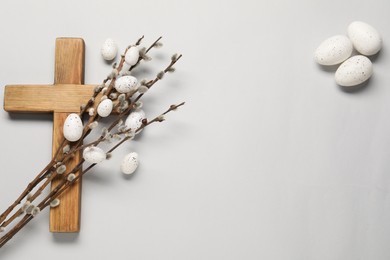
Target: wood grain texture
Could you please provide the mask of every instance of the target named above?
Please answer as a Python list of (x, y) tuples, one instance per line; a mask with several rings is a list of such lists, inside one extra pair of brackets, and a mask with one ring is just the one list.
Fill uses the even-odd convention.
[(81, 104), (86, 103), (93, 93), (94, 85), (57, 84), (53, 86), (51, 85), (9, 85), (5, 87), (4, 102), (4, 109), (9, 112), (22, 112), (37, 113), (60, 112), (79, 112)]
[[(69, 188), (66, 192), (59, 197), (60, 201), (61, 201), (59, 206), (55, 208), (51, 208), (50, 213), (50, 232), (78, 232), (80, 229), (80, 220), (81, 198), (81, 178), (76, 183)], [(53, 118), (54, 118), (53, 127), (53, 155), (61, 144), (63, 137), (63, 124), (66, 119), (68, 114), (60, 112), (55, 112)], [(76, 153), (74, 158), (67, 163), (66, 164), (67, 169), (72, 169), (80, 162), (81, 158), (81, 152)], [(59, 180), (57, 179), (52, 182), (52, 188), (54, 188)], [(79, 175), (79, 172), (75, 173)]]
[[(75, 84), (79, 85), (84, 83), (84, 64), (85, 48), (83, 39), (63, 38), (59, 38), (56, 40), (55, 63), (55, 69), (54, 84)], [(81, 182), (77, 182), (60, 197), (61, 202), (58, 207), (50, 209), (50, 232), (79, 232), (80, 228), (81, 193)], [(54, 111), (53, 134), (53, 155), (63, 139), (63, 124), (69, 113)], [(80, 155), (76, 156), (66, 164), (67, 169), (71, 169), (80, 162), (81, 158)], [(71, 87), (65, 85), (61, 85), (60, 88), (67, 89), (67, 87), (74, 91), (76, 86)], [(56, 187), (59, 179), (54, 179), (52, 183), (52, 189)], [(67, 98), (64, 96), (58, 96), (53, 101)]]
[(84, 82), (85, 45), (83, 39), (79, 38), (56, 38), (55, 59), (55, 67), (54, 84), (83, 84)]

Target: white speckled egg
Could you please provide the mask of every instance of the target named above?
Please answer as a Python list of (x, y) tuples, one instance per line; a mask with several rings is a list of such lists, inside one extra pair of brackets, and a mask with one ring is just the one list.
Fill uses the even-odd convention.
[(337, 84), (341, 86), (345, 86), (345, 87), (358, 85), (364, 82), (369, 79), (372, 75), (373, 71), (372, 62), (366, 57), (361, 55), (357, 55), (350, 58), (340, 65), (335, 74), (335, 79)]
[(125, 122), (126, 130), (131, 129), (132, 131), (136, 131), (142, 124), (142, 120), (146, 118), (145, 116), (145, 112), (143, 110), (139, 109), (138, 109), (134, 111), (133, 111), (127, 118)]
[(134, 173), (137, 168), (139, 164), (138, 154), (136, 152), (132, 152), (125, 156), (120, 166), (122, 173), (126, 174), (130, 174)]
[(137, 83), (137, 79), (135, 77), (128, 75), (130, 76), (123, 76), (119, 78), (115, 81), (115, 89), (120, 93), (127, 93), (129, 92), (136, 87)]
[(136, 64), (138, 62), (139, 56), (139, 50), (137, 46), (131, 46), (126, 53), (125, 58), (125, 62), (129, 65), (131, 66)]
[(97, 108), (97, 112), (99, 116), (104, 117), (106, 117), (110, 115), (112, 111), (113, 107), (113, 103), (112, 100), (108, 99), (103, 99), (105, 100), (101, 101)]
[(105, 160), (106, 159), (106, 155), (104, 151), (101, 148), (97, 147), (88, 147), (84, 149), (83, 154), (83, 158), (84, 158), (86, 162), (94, 164), (97, 163), (99, 163)]
[(72, 142), (78, 141), (81, 137), (83, 132), (83, 124), (81, 119), (78, 114), (72, 113), (73, 114), (69, 114), (64, 123), (63, 130), (64, 137), (69, 141)]
[(357, 51), (364, 55), (368, 55), (368, 56), (376, 54), (381, 49), (382, 45), (382, 39), (379, 33), (375, 28), (368, 24), (360, 21), (356, 21), (351, 23), (348, 27), (348, 35)]
[(104, 59), (108, 61), (112, 60), (116, 57), (118, 49), (116, 44), (114, 40), (110, 38), (108, 38), (103, 44), (101, 48), (101, 54)]
[(343, 35), (336, 35), (329, 38), (322, 42), (316, 50), (314, 55), (316, 62), (322, 65), (335, 65), (340, 63), (344, 61), (350, 57), (352, 53), (353, 49), (353, 45), (349, 38)]

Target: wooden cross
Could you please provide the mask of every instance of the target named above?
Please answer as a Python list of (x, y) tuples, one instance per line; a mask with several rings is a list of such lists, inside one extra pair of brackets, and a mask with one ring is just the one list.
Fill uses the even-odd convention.
[[(77, 38), (56, 38), (54, 85), (10, 85), (5, 87), (4, 104), (4, 109), (9, 112), (48, 113), (53, 113), (53, 155), (61, 143), (63, 136), (63, 124), (68, 114), (74, 112), (79, 113), (81, 104), (86, 104), (93, 93), (94, 85), (83, 85), (84, 79), (84, 67), (85, 47), (83, 39)], [(78, 182), (60, 197), (61, 202), (59, 206), (50, 210), (50, 232), (79, 232), (80, 228), (81, 188), (81, 182)], [(67, 163), (67, 168), (71, 169), (81, 161), (81, 155), (79, 152), (74, 158)], [(57, 180), (52, 181), (52, 188), (56, 187)]]

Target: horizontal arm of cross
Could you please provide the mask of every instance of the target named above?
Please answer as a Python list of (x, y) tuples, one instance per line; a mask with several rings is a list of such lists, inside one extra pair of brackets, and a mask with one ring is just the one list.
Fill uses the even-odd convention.
[(80, 112), (80, 104), (86, 104), (93, 94), (95, 85), (60, 84), (53, 85), (9, 85), (5, 87), (4, 102), (4, 109), (9, 112), (43, 113), (48, 112)]

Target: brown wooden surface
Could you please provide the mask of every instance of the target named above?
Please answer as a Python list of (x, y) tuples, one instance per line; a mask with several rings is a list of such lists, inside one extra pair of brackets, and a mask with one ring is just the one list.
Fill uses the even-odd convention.
[[(84, 41), (81, 39), (68, 39), (60, 38), (56, 40), (55, 69), (54, 84), (84, 84), (84, 62), (85, 50)], [(79, 182), (74, 185), (59, 198), (61, 202), (59, 207), (51, 208), (50, 213), (50, 232), (79, 232), (80, 228), (81, 193), (81, 182)], [(62, 130), (64, 121), (68, 115), (68, 113), (54, 111), (53, 134), (53, 155), (63, 139), (63, 134)], [(67, 169), (72, 169), (72, 166), (77, 165), (81, 160), (80, 156), (76, 156), (66, 164)], [(58, 101), (67, 96), (58, 96), (52, 101), (54, 102)], [(52, 183), (52, 188), (56, 187), (56, 183), (60, 180), (54, 179)]]
[(58, 112), (79, 112), (81, 103), (85, 103), (91, 97), (94, 86), (92, 85), (73, 85), (57, 84), (53, 86), (51, 85), (9, 85), (5, 87), (4, 102), (4, 109), (9, 112), (29, 112), (33, 113)]
[[(80, 221), (81, 199), (81, 179), (71, 186), (72, 187), (59, 197), (61, 202), (59, 206), (55, 208), (50, 208), (50, 232), (78, 232), (80, 229)], [(67, 113), (59, 112), (54, 112), (53, 121), (53, 155), (57, 150), (61, 143), (63, 136), (63, 124), (68, 115)], [(67, 163), (66, 164), (67, 169), (72, 169), (80, 162), (81, 158), (81, 153), (77, 153), (74, 158)], [(52, 182), (52, 188), (54, 188), (59, 180), (57, 179)]]
[[(82, 85), (84, 80), (84, 61), (85, 51), (84, 40), (77, 38), (58, 38), (56, 41), (55, 68), (54, 85), (20, 85), (6, 86), (4, 98), (4, 110), (11, 112), (29, 112), (34, 113), (53, 112), (54, 116), (53, 129), (53, 155), (63, 139), (63, 123), (70, 112), (80, 112), (80, 105), (86, 103), (93, 93), (93, 86), (89, 85)], [(81, 182), (77, 182), (73, 187), (60, 197), (61, 201), (60, 206), (50, 210), (50, 232), (78, 232), (80, 229)], [(72, 161), (67, 164), (67, 169), (72, 169), (72, 166), (77, 165), (81, 159), (80, 154), (77, 154)], [(52, 188), (55, 187), (57, 180), (52, 182)]]

